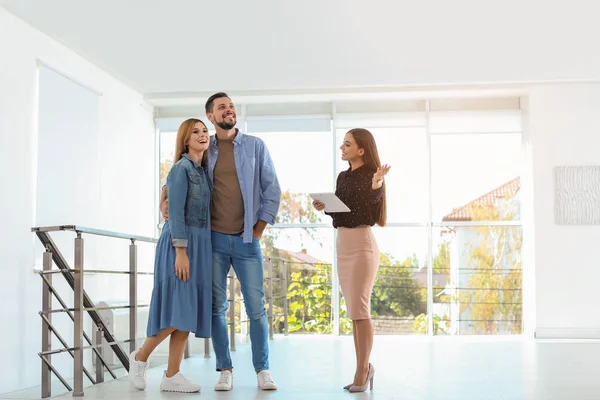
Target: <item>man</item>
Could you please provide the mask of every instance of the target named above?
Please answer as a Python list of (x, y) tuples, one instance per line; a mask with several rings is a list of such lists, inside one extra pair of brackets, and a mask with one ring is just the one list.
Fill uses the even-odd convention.
[[(227, 275), (232, 265), (238, 278), (250, 323), (250, 335), (253, 363), (257, 376), (258, 387), (263, 390), (276, 390), (277, 386), (269, 373), (268, 324), (264, 298), (264, 274), (260, 241), (267, 224), (274, 224), (279, 208), (281, 192), (274, 166), (266, 145), (261, 139), (245, 134), (236, 129), (236, 112), (234, 104), (226, 93), (216, 93), (207, 100), (205, 107), (207, 117), (215, 127), (216, 135), (211, 137), (208, 153), (208, 173), (213, 186), (211, 217), (213, 256), (213, 300), (212, 341), (216, 356), (216, 368), (221, 374), (214, 390), (227, 391), (233, 388), (232, 363), (230, 354), (226, 313), (228, 307), (227, 294)], [(162, 189), (161, 210), (166, 220), (167, 212), (166, 190)]]

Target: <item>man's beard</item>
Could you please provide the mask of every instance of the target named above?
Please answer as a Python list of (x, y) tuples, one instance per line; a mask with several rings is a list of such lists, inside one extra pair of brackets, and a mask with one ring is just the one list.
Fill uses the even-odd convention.
[(234, 128), (236, 124), (237, 121), (234, 119), (235, 120), (231, 123), (225, 122), (224, 120), (219, 122), (216, 122), (216, 125), (225, 130), (230, 130)]

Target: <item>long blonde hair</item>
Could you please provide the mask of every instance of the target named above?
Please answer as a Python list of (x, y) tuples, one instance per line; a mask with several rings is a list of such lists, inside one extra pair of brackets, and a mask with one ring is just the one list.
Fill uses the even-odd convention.
[[(200, 119), (190, 118), (182, 123), (179, 128), (177, 133), (176, 144), (176, 148), (173, 160), (173, 164), (177, 162), (181, 159), (183, 153), (187, 153), (188, 149), (186, 144), (189, 140), (196, 124), (201, 123), (206, 129), (206, 125)], [(204, 163), (207, 155), (207, 151), (205, 151), (203, 157), (202, 163)]]

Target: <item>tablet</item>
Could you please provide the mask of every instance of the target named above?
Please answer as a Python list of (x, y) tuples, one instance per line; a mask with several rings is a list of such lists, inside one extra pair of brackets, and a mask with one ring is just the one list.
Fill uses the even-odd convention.
[(325, 205), (324, 211), (332, 213), (345, 212), (350, 212), (351, 210), (333, 193), (309, 193), (310, 197), (321, 202)]

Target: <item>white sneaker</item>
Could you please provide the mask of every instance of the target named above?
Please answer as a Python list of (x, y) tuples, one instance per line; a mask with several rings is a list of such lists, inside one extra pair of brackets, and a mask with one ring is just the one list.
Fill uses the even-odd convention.
[(233, 386), (233, 382), (232, 373), (230, 370), (223, 370), (220, 374), (219, 380), (215, 386), (214, 389), (216, 391), (228, 391), (232, 390)]
[(131, 353), (129, 356), (130, 370), (129, 368), (128, 378), (131, 385), (135, 388), (139, 390), (144, 390), (146, 386), (146, 373), (148, 366), (146, 362), (138, 361), (136, 360), (136, 356), (139, 351), (139, 349)]
[(201, 386), (197, 384), (192, 383), (180, 372), (169, 378), (166, 376), (166, 372), (165, 370), (160, 386), (160, 390), (169, 392), (190, 393), (198, 392), (201, 390)]
[(257, 381), (258, 387), (262, 390), (276, 390), (278, 389), (277, 384), (276, 384), (268, 370), (261, 370), (257, 375)]

